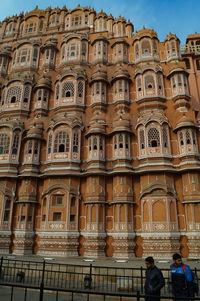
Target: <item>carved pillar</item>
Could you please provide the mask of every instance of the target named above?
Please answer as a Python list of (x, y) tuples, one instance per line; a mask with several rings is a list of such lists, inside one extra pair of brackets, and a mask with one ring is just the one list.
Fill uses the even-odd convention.
[(88, 257), (92, 257), (96, 258), (105, 256), (105, 250), (106, 244), (105, 240), (106, 236), (105, 229), (105, 181), (104, 177), (100, 176), (93, 176), (87, 178), (87, 190), (85, 203), (86, 209), (86, 225), (84, 233), (85, 241), (84, 245), (85, 251), (84, 256)]

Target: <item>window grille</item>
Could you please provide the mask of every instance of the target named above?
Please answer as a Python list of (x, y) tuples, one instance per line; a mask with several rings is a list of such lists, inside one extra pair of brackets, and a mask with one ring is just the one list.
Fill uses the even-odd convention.
[(78, 133), (74, 133), (73, 138), (73, 152), (74, 152), (78, 153), (78, 149), (79, 139)]
[(25, 86), (24, 93), (24, 97), (23, 101), (27, 103), (29, 100), (30, 90), (30, 86)]
[(117, 149), (117, 136), (115, 134), (114, 139), (114, 149)]
[(168, 146), (168, 137), (166, 128), (165, 127), (162, 129), (163, 139), (163, 145), (166, 149)]
[(27, 153), (28, 154), (32, 154), (32, 150), (33, 144), (31, 139), (29, 142), (28, 140)]
[(141, 78), (137, 78), (137, 89), (139, 93), (142, 89), (142, 83)]
[(142, 54), (145, 55), (151, 54), (151, 46), (149, 41), (148, 40), (144, 40), (142, 43)]
[(38, 48), (35, 47), (33, 50), (33, 62), (37, 62), (38, 52)]
[(153, 53), (156, 54), (157, 54), (158, 50), (157, 45), (157, 43), (155, 39), (153, 39)]
[(19, 142), (19, 137), (20, 139), (19, 134), (20, 133), (15, 133), (14, 136), (12, 148), (12, 154), (17, 154)]
[(187, 129), (186, 134), (186, 142), (187, 144), (191, 144), (191, 138), (190, 133)]
[(99, 145), (99, 149), (102, 150), (103, 150), (103, 137), (100, 137)]
[(119, 148), (123, 148), (123, 137), (121, 133), (118, 138), (120, 139), (118, 139), (119, 143)]
[(56, 95), (56, 100), (59, 99), (59, 93), (60, 85), (58, 83), (56, 86), (56, 90), (55, 97)]
[(82, 42), (82, 56), (86, 56), (86, 42)]
[(139, 134), (140, 140), (140, 148), (143, 149), (145, 148), (145, 143), (144, 130), (140, 130)]
[(69, 136), (67, 132), (62, 131), (58, 133), (55, 138), (54, 145), (54, 153), (61, 152), (69, 152), (69, 148), (70, 144)]
[(135, 52), (136, 58), (139, 57), (139, 47), (137, 43), (135, 46)]
[(175, 41), (171, 41), (171, 45), (172, 55), (174, 55), (176, 51)]
[(90, 152), (92, 148), (91, 145), (91, 138), (89, 138), (89, 150)]
[(182, 77), (179, 73), (178, 76), (178, 86), (182, 86)]
[(163, 87), (162, 80), (162, 74), (158, 73), (157, 77), (158, 83), (158, 90), (161, 91), (162, 91), (162, 85)]
[(196, 136), (194, 130), (192, 132), (192, 136), (193, 144), (196, 145)]
[(10, 137), (6, 134), (0, 134), (0, 154), (7, 154), (9, 153), (10, 141)]
[(180, 143), (182, 145), (184, 145), (183, 134), (181, 131), (179, 135)]
[(97, 137), (94, 137), (93, 140), (93, 150), (97, 150)]
[(74, 83), (72, 82), (66, 82), (63, 84), (62, 91), (62, 96), (63, 98), (68, 97), (74, 97)]
[(80, 81), (78, 83), (78, 94), (77, 92), (78, 96), (78, 97), (82, 98), (83, 96), (83, 83), (84, 82)]
[(154, 77), (151, 75), (146, 75), (145, 78), (145, 89), (153, 89), (151, 88), (155, 89), (155, 84)]
[(12, 98), (13, 100), (14, 98), (12, 97), (15, 97), (15, 101), (13, 102), (20, 102), (22, 93), (22, 88), (18, 86), (13, 86), (9, 88), (7, 92), (6, 103), (10, 103)]
[(159, 147), (160, 145), (160, 136), (159, 131), (155, 128), (150, 128), (148, 132), (148, 146), (151, 147)]
[(128, 149), (129, 147), (129, 140), (128, 137), (129, 139), (128, 135), (125, 135), (125, 148)]
[(52, 144), (52, 134), (49, 134), (48, 147), (48, 154), (52, 153), (51, 152)]
[(2, 97), (1, 103), (2, 101), (2, 105), (4, 105), (5, 99), (6, 90), (4, 88), (3, 92)]
[(65, 57), (65, 45), (62, 46), (62, 52), (61, 50), (62, 55), (61, 56), (63, 60)]
[(34, 154), (37, 155), (38, 154), (38, 150), (39, 144), (38, 146), (38, 141), (35, 141), (34, 148)]
[(42, 89), (38, 89), (37, 94), (37, 100), (40, 101), (42, 100)]

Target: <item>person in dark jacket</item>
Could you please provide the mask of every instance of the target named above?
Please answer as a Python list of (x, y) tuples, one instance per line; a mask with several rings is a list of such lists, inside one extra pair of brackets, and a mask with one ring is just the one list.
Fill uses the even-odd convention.
[(185, 297), (194, 297), (192, 273), (190, 267), (182, 262), (182, 258), (180, 254), (176, 253), (173, 255), (173, 259), (174, 263), (170, 266), (171, 272), (172, 288), (172, 292), (174, 297), (181, 297), (183, 298), (179, 299), (176, 298), (172, 300), (176, 301), (185, 301), (189, 300), (184, 298)]
[(159, 269), (154, 265), (154, 261), (153, 257), (148, 257), (145, 259), (146, 267), (147, 267), (146, 272), (145, 291), (145, 296), (146, 294), (145, 301), (160, 301), (160, 294), (161, 288), (165, 285), (165, 281), (162, 273), (160, 269)]

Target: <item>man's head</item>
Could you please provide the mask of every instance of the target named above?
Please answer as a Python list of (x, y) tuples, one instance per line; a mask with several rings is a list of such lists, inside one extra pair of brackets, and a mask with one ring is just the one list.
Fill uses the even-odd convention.
[(147, 268), (148, 269), (154, 266), (154, 261), (153, 257), (150, 256), (145, 259), (145, 263)]
[(176, 253), (173, 255), (173, 260), (176, 267), (177, 267), (181, 266), (182, 262), (182, 258), (180, 254)]

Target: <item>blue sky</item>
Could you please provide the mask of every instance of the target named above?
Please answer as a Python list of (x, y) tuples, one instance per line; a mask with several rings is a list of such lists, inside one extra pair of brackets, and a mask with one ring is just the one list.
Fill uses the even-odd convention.
[(200, 0), (69, 0), (71, 1), (63, 0), (5, 0), (1, 0), (0, 18), (1, 22), (6, 17), (18, 14), (22, 11), (26, 12), (32, 10), (37, 4), (42, 10), (49, 6), (53, 8), (58, 6), (62, 8), (64, 4), (69, 10), (75, 7), (79, 4), (82, 6), (91, 6), (98, 12), (102, 9), (108, 14), (112, 13), (114, 17), (123, 16), (128, 19), (134, 24), (135, 30), (139, 30), (144, 26), (149, 28), (153, 28), (158, 34), (160, 41), (163, 41), (169, 32), (176, 33), (183, 45), (186, 39), (187, 35), (196, 32), (200, 33)]

